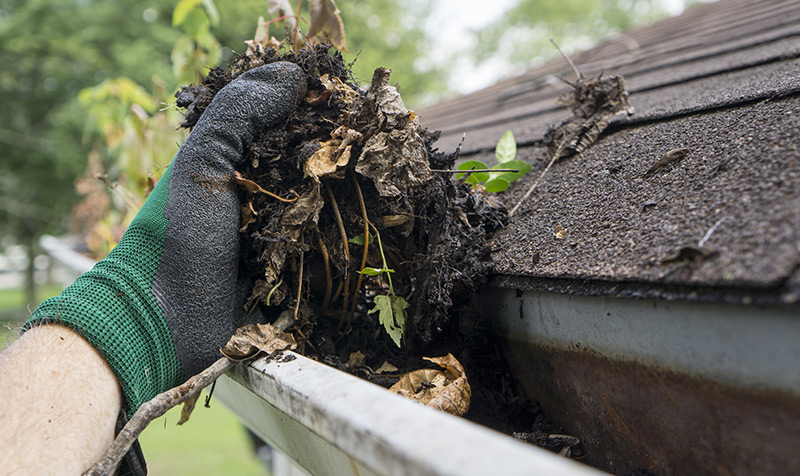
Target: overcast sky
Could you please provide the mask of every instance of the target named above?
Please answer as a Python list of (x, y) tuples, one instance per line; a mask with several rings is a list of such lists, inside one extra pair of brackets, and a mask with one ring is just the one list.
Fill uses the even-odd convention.
[[(506, 76), (507, 66), (497, 61), (489, 61), (477, 67), (464, 55), (458, 54), (465, 49), (464, 39), (469, 37), (469, 31), (490, 23), (516, 2), (516, 0), (491, 0), (491, 9), (487, 9), (487, 0), (438, 0), (435, 4), (434, 11), (427, 24), (427, 28), (436, 28), (432, 35), (439, 42), (434, 53), (447, 57), (456, 57), (457, 79), (450, 85), (452, 90), (460, 94), (468, 93), (490, 85)], [(684, 0), (661, 0), (663, 6), (672, 16), (683, 12)]]

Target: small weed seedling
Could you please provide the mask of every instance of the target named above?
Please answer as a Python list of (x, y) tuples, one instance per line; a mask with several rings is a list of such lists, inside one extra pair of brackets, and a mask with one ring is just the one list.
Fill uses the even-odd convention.
[[(488, 172), (489, 167), (482, 162), (474, 160), (464, 162), (458, 166), (458, 170), (468, 171), (477, 170), (471, 174), (460, 173), (455, 177), (459, 179), (466, 176), (466, 182), (475, 187), (480, 183), (486, 191), (495, 193), (505, 191), (509, 187), (510, 183), (524, 176), (533, 167), (528, 163), (516, 159), (516, 142), (512, 131), (508, 130), (500, 139), (496, 147), (495, 152), (498, 164), (491, 168), (492, 172)], [(516, 169), (516, 172), (504, 171), (509, 169)]]
[[(386, 275), (389, 289), (388, 294), (382, 295), (378, 295), (374, 297), (374, 307), (367, 313), (371, 314), (377, 312), (379, 313), (379, 321), (397, 346), (401, 348), (401, 343), (405, 332), (408, 303), (402, 297), (395, 294), (391, 278), (391, 273), (395, 271), (389, 268), (385, 258), (380, 235), (377, 229), (370, 222), (376, 237), (382, 260), (382, 268), (365, 267), (359, 273), (370, 276), (378, 276), (382, 274)], [(361, 241), (363, 245), (363, 235)]]

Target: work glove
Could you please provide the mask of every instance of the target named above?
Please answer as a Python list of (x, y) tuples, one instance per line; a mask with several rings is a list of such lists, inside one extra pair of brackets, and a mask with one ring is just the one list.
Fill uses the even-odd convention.
[(306, 91), (305, 77), (297, 65), (282, 62), (267, 65), (245, 72), (218, 92), (118, 244), (111, 253), (57, 296), (42, 303), (33, 313), (25, 328), (47, 322), (59, 323), (74, 329), (91, 343), (107, 360), (117, 377), (125, 397), (125, 410), (129, 418), (142, 403), (161, 392), (180, 384), (208, 366), (220, 357), (219, 349), (245, 320), (243, 300), (247, 280), (238, 276), (240, 203), (232, 175), (258, 130), (282, 126)]

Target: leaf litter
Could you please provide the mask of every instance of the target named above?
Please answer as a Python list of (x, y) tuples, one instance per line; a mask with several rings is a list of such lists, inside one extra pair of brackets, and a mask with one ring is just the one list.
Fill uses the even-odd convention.
[[(441, 170), (451, 170), (459, 154), (438, 151), (433, 145), (440, 134), (422, 128), (414, 112), (408, 110), (390, 80), (390, 69), (377, 68), (369, 85), (357, 86), (340, 54), (319, 43), (293, 52), (279, 53), (277, 45), (263, 39), (249, 43), (247, 52), (235, 58), (228, 68), (213, 68), (201, 84), (184, 87), (176, 95), (185, 115), (184, 127), (191, 128), (219, 90), (245, 70), (277, 61), (291, 61), (306, 72), (308, 94), (282, 128), (262, 131), (246, 149), (245, 160), (233, 179), (240, 187), (242, 208), (240, 272), (254, 284), (246, 305), (248, 312), (262, 314), (266, 323), (291, 313), (294, 324), (277, 341), (280, 349), (296, 345), (298, 352), (440, 409), (511, 434), (532, 428), (549, 428), (537, 405), (524, 397), (510, 375), (499, 344), (488, 331), (487, 321), (470, 306), (474, 292), (488, 277), (491, 234), (507, 223), (508, 212), (498, 199)], [(242, 358), (270, 350), (248, 342), (235, 354), (228, 348), (225, 354)], [(251, 340), (263, 331), (249, 328), (245, 333)]]

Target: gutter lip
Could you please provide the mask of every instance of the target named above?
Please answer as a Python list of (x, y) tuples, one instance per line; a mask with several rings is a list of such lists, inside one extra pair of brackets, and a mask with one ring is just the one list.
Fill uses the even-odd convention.
[[(245, 413), (239, 407), (242, 392), (255, 396), (261, 405), (271, 406), (311, 431), (352, 463), (356, 462), (373, 475), (465, 476), (495, 474), (514, 476), (530, 475), (533, 467), (538, 475), (599, 476), (607, 473), (555, 454), (458, 417), (435, 410), (390, 392), (383, 388), (298, 354), (287, 352), (289, 359), (260, 359), (249, 364), (239, 364), (221, 380), (216, 392), (222, 402), (238, 416)], [(294, 461), (302, 464), (303, 455), (297, 453), (314, 451), (304, 444), (287, 444), (279, 438), (270, 438), (270, 432), (251, 428)], [(331, 464), (326, 468), (304, 468), (315, 474), (329, 474)], [(258, 422), (250, 421), (244, 423), (256, 427)]]
[(628, 299), (638, 299), (672, 301), (681, 301), (693, 303), (703, 303), (785, 307), (800, 308), (800, 290), (791, 284), (794, 280), (791, 276), (798, 275), (796, 271), (777, 285), (759, 287), (723, 285), (719, 286), (680, 284), (646, 281), (623, 280), (615, 281), (602, 279), (495, 274), (489, 277), (487, 288), (513, 289), (519, 292), (528, 291), (544, 291), (552, 294), (589, 296)]

